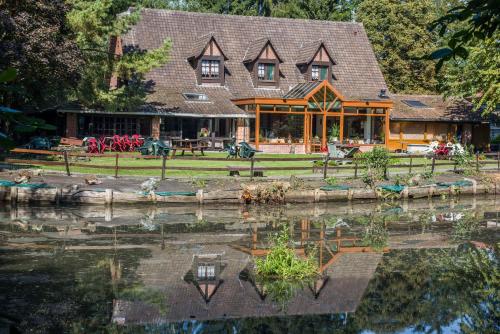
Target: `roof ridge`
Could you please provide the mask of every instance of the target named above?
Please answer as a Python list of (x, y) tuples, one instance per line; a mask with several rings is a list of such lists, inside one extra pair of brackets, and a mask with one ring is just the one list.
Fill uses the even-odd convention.
[(216, 16), (235, 17), (250, 18), (264, 20), (287, 21), (295, 21), (312, 22), (332, 24), (341, 24), (359, 26), (364, 27), (361, 22), (345, 21), (318, 20), (298, 18), (277, 17), (267, 16), (238, 15), (234, 14), (225, 14), (217, 13), (201, 12), (189, 11), (177, 10), (165, 9), (145, 8), (140, 9), (143, 11), (157, 12), (178, 13), (203, 16)]

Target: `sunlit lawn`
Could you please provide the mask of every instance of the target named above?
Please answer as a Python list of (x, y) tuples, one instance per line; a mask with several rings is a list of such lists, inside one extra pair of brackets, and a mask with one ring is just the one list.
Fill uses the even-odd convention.
[[(226, 168), (229, 166), (243, 166), (250, 167), (250, 161), (237, 161), (230, 159), (219, 161), (213, 161), (201, 160), (201, 156), (199, 160), (192, 160), (172, 159), (167, 160), (166, 177), (197, 177), (224, 176), (228, 176), (228, 171), (205, 171), (173, 170), (168, 168), (177, 167), (195, 167), (200, 168), (211, 167)], [(313, 161), (317, 161), (322, 159), (322, 155), (316, 154), (309, 155), (303, 154), (261, 154), (256, 157), (271, 158), (309, 158), (305, 161), (265, 161), (255, 162), (255, 167), (307, 167), (307, 170), (289, 170), (265, 171), (264, 176), (284, 176), (299, 175), (304, 176), (309, 175), (313, 175)], [(130, 154), (131, 158), (119, 158), (119, 175), (154, 176), (161, 176), (162, 159), (140, 159), (138, 154)], [(87, 161), (73, 161), (82, 164), (87, 165), (108, 166), (115, 166), (115, 157), (94, 157)], [(71, 166), (71, 172), (80, 173), (114, 175), (114, 169), (95, 168), (79, 167)], [(351, 176), (355, 173), (353, 169), (342, 169), (340, 170), (329, 170), (328, 174), (334, 176)], [(452, 169), (452, 166), (439, 166), (450, 162), (446, 160), (436, 160), (435, 172), (441, 172)], [(431, 160), (424, 158), (413, 158), (413, 165), (425, 164), (430, 169)], [(227, 154), (209, 152), (204, 156), (211, 158), (225, 158)], [(41, 168), (48, 170), (52, 170), (65, 171), (64, 166), (42, 166)], [(396, 173), (402, 173), (409, 172), (409, 168), (405, 167), (403, 168), (391, 168), (389, 172)], [(141, 170), (127, 169), (127, 167), (158, 167), (158, 169), (149, 170), (147, 169)], [(425, 167), (414, 167), (411, 171), (414, 173), (423, 171)], [(409, 159), (399, 159), (398, 164), (404, 164), (409, 165)], [(316, 176), (321, 174), (321, 168), (316, 168)], [(242, 176), (248, 176), (249, 172), (240, 172)], [(362, 171), (358, 170), (358, 175), (361, 175)]]

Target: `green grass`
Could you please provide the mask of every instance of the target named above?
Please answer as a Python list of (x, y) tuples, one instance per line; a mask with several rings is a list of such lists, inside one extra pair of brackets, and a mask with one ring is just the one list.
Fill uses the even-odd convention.
[[(243, 166), (250, 167), (250, 161), (235, 161), (230, 159), (221, 161), (193, 160), (172, 159), (167, 161), (167, 166), (166, 177), (196, 177), (205, 178), (213, 176), (228, 176), (228, 171), (207, 171), (169, 170), (169, 167), (181, 166), (186, 167), (214, 167), (225, 168), (228, 166)], [(265, 171), (264, 176), (281, 176), (288, 177), (292, 175), (299, 175), (301, 176), (312, 175), (312, 171), (313, 161), (322, 159), (322, 156), (317, 154), (308, 155), (304, 154), (260, 154), (256, 157), (269, 158), (307, 158), (311, 160), (303, 161), (269, 161), (255, 162), (255, 167), (308, 167), (308, 170), (301, 170), (285, 171), (281, 170), (273, 171)], [(119, 176), (161, 176), (161, 169), (149, 170), (135, 170), (125, 169), (128, 167), (146, 167), (155, 166), (160, 168), (162, 164), (162, 159), (138, 159), (139, 154), (130, 154), (131, 158), (119, 158)], [(81, 173), (105, 175), (114, 175), (114, 169), (78, 167), (71, 166), (70, 169), (72, 173)], [(104, 166), (115, 166), (115, 157), (93, 157), (88, 161), (74, 161), (81, 164)], [(351, 176), (355, 173), (353, 169), (345, 170), (328, 170), (328, 176)], [(453, 166), (440, 167), (440, 164), (449, 163), (449, 161), (441, 160), (436, 160), (436, 173), (442, 172), (446, 169), (453, 169)], [(415, 158), (412, 165), (427, 164), (427, 168), (430, 168), (431, 163), (430, 159), (420, 158)], [(38, 166), (44, 170), (65, 171), (65, 166)], [(220, 153), (208, 152), (205, 157), (220, 158), (226, 158), (226, 153)], [(404, 172), (408, 172), (408, 168), (390, 168), (389, 173)], [(423, 172), (424, 168), (420, 167), (416, 168), (412, 169), (412, 173)], [(409, 159), (399, 159), (398, 165), (405, 163), (409, 165)], [(243, 176), (249, 176), (250, 172), (239, 172)], [(321, 167), (318, 167), (316, 175), (321, 174)], [(359, 169), (358, 176), (362, 175), (363, 171)], [(487, 165), (491, 168), (495, 165)]]

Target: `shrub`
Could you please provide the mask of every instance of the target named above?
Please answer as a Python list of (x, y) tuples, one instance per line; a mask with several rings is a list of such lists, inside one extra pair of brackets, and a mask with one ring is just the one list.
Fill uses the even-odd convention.
[(391, 162), (391, 158), (388, 150), (383, 147), (379, 146), (375, 146), (372, 151), (363, 153), (359, 155), (362, 164), (368, 171), (372, 171), (375, 173), (375, 177), (380, 179), (386, 176), (386, 172), (388, 167)]
[(471, 175), (476, 173), (475, 164), (475, 159), (472, 147), (465, 147), (464, 149), (459, 152), (458, 152), (452, 156), (452, 159), (455, 163), (457, 168), (461, 170), (462, 170), (465, 175)]
[(325, 181), (328, 185), (333, 186), (337, 185), (338, 181), (339, 180), (335, 177), (329, 177), (325, 179)]

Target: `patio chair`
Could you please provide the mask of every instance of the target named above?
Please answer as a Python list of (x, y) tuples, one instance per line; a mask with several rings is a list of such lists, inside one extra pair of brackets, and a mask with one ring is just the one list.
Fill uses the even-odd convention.
[(25, 148), (30, 149), (49, 150), (50, 150), (51, 146), (51, 143), (49, 139), (45, 137), (34, 137), (26, 144), (22, 146)]
[(96, 154), (100, 153), (100, 146), (98, 141), (93, 137), (89, 137), (85, 140), (87, 147), (87, 153), (91, 153)]
[(99, 153), (104, 153), (107, 149), (111, 148), (106, 144), (106, 138), (103, 136), (102, 136), (98, 139), (99, 147)]
[(238, 155), (238, 147), (236, 143), (236, 139), (237, 138), (233, 137), (230, 142), (223, 150), (228, 152), (226, 159), (233, 158), (235, 158), (236, 159)]
[(133, 151), (132, 147), (132, 143), (128, 135), (125, 135), (121, 137), (121, 144), (124, 151)]
[(332, 160), (345, 157), (345, 153), (343, 150), (336, 148), (338, 147), (334, 144), (329, 143), (328, 146), (328, 156), (330, 160)]
[(143, 145), (144, 141), (145, 140), (140, 139), (140, 136), (137, 134), (133, 134), (131, 138), (131, 151), (135, 151), (136, 150)]
[(142, 146), (138, 147), (137, 150), (138, 151), (142, 154), (140, 155), (152, 155), (153, 153), (153, 138), (149, 137), (143, 142)]
[(121, 137), (118, 135), (114, 135), (112, 138), (111, 149), (114, 151), (119, 152), (123, 152), (124, 150), (122, 143)]
[(253, 148), (246, 142), (240, 142), (239, 145), (239, 155), (241, 158), (248, 159), (254, 157), (255, 153), (260, 152), (262, 152)]
[(171, 148), (172, 147), (167, 146), (163, 141), (159, 140), (155, 140), (152, 144), (153, 148), (153, 155), (160, 156), (168, 156), (170, 152)]

